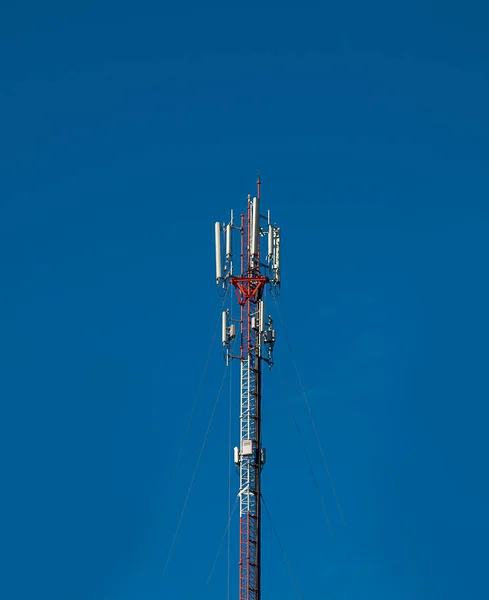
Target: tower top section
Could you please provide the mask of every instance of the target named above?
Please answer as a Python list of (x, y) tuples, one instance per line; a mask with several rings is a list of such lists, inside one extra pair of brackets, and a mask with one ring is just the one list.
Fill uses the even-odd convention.
[[(234, 211), (231, 210), (230, 220), (226, 223), (215, 222), (216, 286), (226, 288), (230, 283), (239, 289), (237, 284), (245, 282), (239, 280), (262, 280), (261, 285), (268, 284), (274, 287), (280, 287), (280, 229), (271, 219), (271, 215), (269, 210), (263, 215), (261, 208), (261, 180), (258, 174), (257, 185), (257, 195), (253, 198), (248, 194), (246, 212), (240, 215), (240, 219), (235, 221)], [(239, 245), (235, 246), (235, 241), (240, 241)]]

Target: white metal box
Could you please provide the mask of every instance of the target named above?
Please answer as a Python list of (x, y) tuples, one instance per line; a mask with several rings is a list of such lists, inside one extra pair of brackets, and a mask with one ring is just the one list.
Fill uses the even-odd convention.
[(243, 440), (242, 445), (242, 455), (244, 456), (248, 456), (252, 454), (253, 450), (253, 445), (252, 440)]

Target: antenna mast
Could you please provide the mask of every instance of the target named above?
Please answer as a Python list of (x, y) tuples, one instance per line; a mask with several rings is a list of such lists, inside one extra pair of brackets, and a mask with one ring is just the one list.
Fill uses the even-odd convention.
[[(218, 287), (226, 289), (228, 285), (234, 286), (240, 310), (240, 320), (231, 319), (228, 311), (224, 311), (222, 317), (222, 342), (226, 363), (233, 359), (240, 361), (240, 446), (234, 448), (234, 460), (239, 470), (240, 529), (239, 564), (239, 600), (261, 600), (261, 473), (267, 455), (262, 445), (262, 362), (267, 363), (270, 369), (273, 364), (273, 348), (275, 341), (275, 332), (271, 315), (265, 322), (264, 292), (267, 285), (273, 290), (280, 286), (280, 229), (271, 223), (269, 210), (266, 217), (260, 214), (260, 196), (261, 180), (258, 174), (256, 198), (248, 195), (247, 209), (240, 217), (240, 225), (235, 225), (233, 211), (229, 223), (223, 224), (219, 222), (215, 223), (216, 253), (216, 282)], [(232, 250), (232, 239), (235, 232), (240, 235), (240, 247), (239, 274), (235, 275)], [(263, 251), (260, 242), (264, 236), (268, 236), (267, 252)], [(237, 325), (239, 325), (239, 346), (233, 351)], [(224, 235), (224, 271), (221, 239)]]

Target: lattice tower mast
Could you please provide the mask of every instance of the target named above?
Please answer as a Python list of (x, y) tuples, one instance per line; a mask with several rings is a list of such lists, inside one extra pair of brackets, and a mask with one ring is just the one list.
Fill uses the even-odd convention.
[[(280, 229), (271, 222), (270, 211), (264, 217), (260, 212), (260, 177), (258, 177), (256, 198), (248, 195), (247, 211), (240, 215), (240, 223), (235, 225), (233, 210), (228, 224), (215, 223), (216, 256), (216, 282), (220, 290), (225, 289), (230, 284), (234, 286), (240, 310), (240, 319), (231, 319), (229, 310), (224, 311), (222, 317), (222, 342), (226, 364), (233, 358), (240, 361), (240, 446), (234, 449), (234, 459), (239, 471), (240, 538), (239, 543), (239, 600), (261, 600), (261, 472), (267, 458), (262, 443), (262, 363), (266, 362), (271, 369), (273, 362), (273, 350), (275, 335), (272, 318), (265, 320), (264, 293), (266, 286), (275, 291), (280, 287)], [(233, 256), (233, 239), (237, 234), (240, 238), (240, 271), (235, 275)], [(221, 241), (224, 241), (224, 258)], [(237, 325), (239, 329), (239, 337), (237, 341)]]

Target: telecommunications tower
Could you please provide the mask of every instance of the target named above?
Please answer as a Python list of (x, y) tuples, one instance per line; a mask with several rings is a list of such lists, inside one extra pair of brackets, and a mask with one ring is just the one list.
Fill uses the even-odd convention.
[[(261, 407), (262, 403), (262, 362), (272, 367), (275, 332), (271, 315), (265, 321), (264, 293), (266, 286), (277, 293), (280, 284), (280, 230), (271, 220), (269, 210), (265, 216), (260, 213), (260, 178), (257, 179), (257, 196), (252, 199), (249, 194), (246, 209), (236, 224), (232, 210), (229, 223), (215, 222), (216, 282), (218, 287), (225, 290), (230, 285), (234, 286), (240, 310), (240, 319), (232, 319), (228, 309), (222, 313), (222, 341), (226, 363), (235, 358), (240, 364), (240, 446), (234, 448), (234, 460), (239, 470), (239, 496), (240, 519), (239, 554), (239, 600), (261, 600), (261, 471), (265, 463), (266, 455), (262, 443)], [(233, 261), (233, 237), (239, 237), (239, 260)]]

